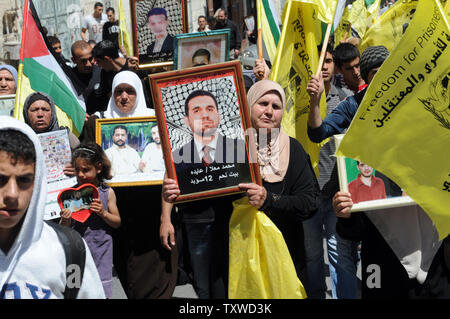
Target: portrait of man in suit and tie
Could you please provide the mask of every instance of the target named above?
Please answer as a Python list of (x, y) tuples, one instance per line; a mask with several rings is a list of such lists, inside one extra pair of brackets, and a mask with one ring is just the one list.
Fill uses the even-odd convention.
[(175, 168), (177, 181), (182, 195), (199, 192), (230, 187), (236, 187), (240, 182), (252, 182), (245, 142), (243, 139), (226, 137), (218, 130), (221, 117), (219, 107), (215, 96), (206, 90), (198, 89), (190, 93), (184, 102), (184, 121), (192, 134), (192, 140), (172, 151), (173, 161)]

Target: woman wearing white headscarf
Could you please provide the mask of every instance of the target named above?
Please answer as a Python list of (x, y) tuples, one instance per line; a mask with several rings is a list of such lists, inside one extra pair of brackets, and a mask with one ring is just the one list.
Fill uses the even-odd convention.
[(263, 187), (253, 183), (245, 184), (239, 184), (240, 188), (246, 190), (250, 204), (267, 214), (282, 233), (296, 269), (297, 275), (302, 282), (306, 282), (305, 277), (305, 258), (302, 221), (310, 217), (317, 211), (319, 203), (319, 187), (311, 165), (309, 157), (299, 142), (293, 138), (289, 137), (281, 128), (281, 122), (286, 102), (284, 90), (278, 83), (268, 80), (263, 80), (255, 83), (249, 90), (247, 96), (250, 109), (250, 117), (252, 125), (256, 130), (258, 161), (263, 182)]

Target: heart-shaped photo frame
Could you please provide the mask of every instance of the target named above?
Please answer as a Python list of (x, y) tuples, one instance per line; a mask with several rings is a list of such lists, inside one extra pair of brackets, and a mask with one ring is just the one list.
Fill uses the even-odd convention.
[(98, 190), (94, 185), (90, 184), (84, 184), (76, 188), (67, 188), (62, 190), (58, 195), (57, 201), (61, 209), (69, 209), (73, 212), (71, 218), (77, 221), (83, 223), (89, 218), (92, 212), (89, 208), (91, 203), (94, 199), (99, 198)]

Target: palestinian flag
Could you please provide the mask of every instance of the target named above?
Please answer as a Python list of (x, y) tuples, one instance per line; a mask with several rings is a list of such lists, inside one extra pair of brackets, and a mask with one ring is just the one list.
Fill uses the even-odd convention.
[(54, 100), (59, 124), (68, 127), (77, 137), (81, 132), (85, 119), (85, 104), (82, 95), (82, 85), (73, 73), (70, 67), (65, 64), (62, 58), (55, 53), (45, 36), (34, 6), (31, 0), (25, 0), (24, 13), (18, 77), (18, 86), (16, 92), (16, 97), (14, 113), (14, 117), (23, 121), (23, 105), (28, 95), (35, 91), (41, 91), (51, 96)]

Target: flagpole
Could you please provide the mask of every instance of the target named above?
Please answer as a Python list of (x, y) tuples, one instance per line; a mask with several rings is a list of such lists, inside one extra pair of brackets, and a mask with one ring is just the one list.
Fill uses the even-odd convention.
[(318, 77), (319, 77), (319, 73), (321, 72), (323, 62), (326, 54), (326, 50), (328, 45), (329, 38), (331, 31), (332, 27), (332, 23), (328, 23), (326, 32), (324, 40), (322, 47), (321, 54), (320, 56), (318, 65), (317, 70), (315, 75)]

